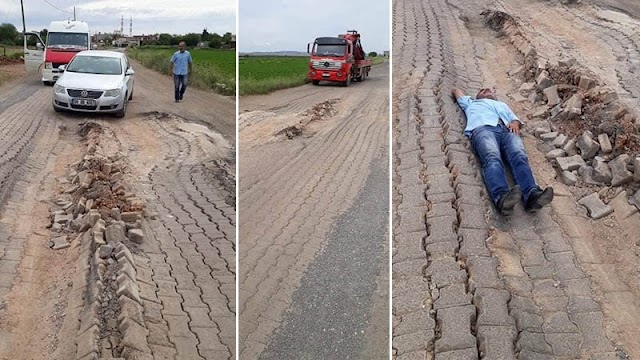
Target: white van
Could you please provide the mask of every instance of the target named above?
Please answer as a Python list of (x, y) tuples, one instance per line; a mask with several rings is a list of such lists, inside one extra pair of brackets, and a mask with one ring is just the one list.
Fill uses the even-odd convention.
[[(42, 76), (42, 80), (44, 84), (51, 84), (57, 80), (62, 72), (57, 68), (61, 65), (67, 65), (76, 53), (90, 49), (91, 41), (88, 24), (82, 21), (77, 21), (69, 20), (67, 21), (54, 21), (49, 24), (46, 46), (42, 46), (43, 42), (38, 33), (33, 32), (26, 34), (24, 44), (24, 55), (26, 68), (28, 73), (35, 73), (40, 72)], [(37, 40), (35, 49), (28, 45), (27, 36), (35, 36)]]

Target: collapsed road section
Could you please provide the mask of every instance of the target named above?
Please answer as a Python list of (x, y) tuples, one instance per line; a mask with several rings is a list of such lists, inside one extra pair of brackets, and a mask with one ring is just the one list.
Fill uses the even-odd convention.
[[(636, 200), (637, 113), (632, 75), (635, 65), (624, 53), (636, 51), (636, 39), (629, 30), (637, 20), (620, 12), (572, 2), (484, 1), (471, 4), (459, 1), (394, 2), (394, 158), (393, 347), (396, 359), (430, 358), (441, 359), (621, 359), (638, 357), (637, 320), (639, 315), (637, 282), (638, 250), (632, 235), (640, 224)], [(472, 94), (484, 87), (493, 87), (526, 123), (524, 140), (535, 175), (542, 185), (556, 188), (556, 196), (551, 207), (531, 215), (518, 206), (511, 219), (499, 216), (488, 199), (475, 156), (463, 134), (465, 118), (448, 93), (457, 86)]]

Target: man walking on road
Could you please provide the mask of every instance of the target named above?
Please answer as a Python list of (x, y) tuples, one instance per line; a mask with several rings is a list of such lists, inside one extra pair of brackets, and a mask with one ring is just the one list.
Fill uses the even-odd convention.
[[(497, 101), (495, 93), (490, 89), (486, 88), (480, 90), (474, 99), (466, 95), (459, 89), (453, 89), (452, 94), (458, 104), (466, 115), (467, 123), (464, 133), (469, 138), (482, 166), (483, 177), (493, 202), (502, 215), (511, 215), (517, 202), (522, 199), (526, 211), (536, 211), (551, 203), (554, 195), (553, 187), (548, 187), (544, 190), (537, 185), (534, 179), (520, 134), (520, 128), (522, 124), (505, 102)], [(511, 169), (516, 185), (510, 189), (507, 181), (503, 157)]]
[(178, 102), (183, 99), (184, 93), (188, 84), (188, 74), (192, 73), (192, 59), (189, 51), (185, 50), (186, 46), (185, 42), (183, 41), (179, 43), (179, 51), (177, 51), (172, 55), (170, 69), (170, 73), (172, 73), (174, 78), (175, 102)]

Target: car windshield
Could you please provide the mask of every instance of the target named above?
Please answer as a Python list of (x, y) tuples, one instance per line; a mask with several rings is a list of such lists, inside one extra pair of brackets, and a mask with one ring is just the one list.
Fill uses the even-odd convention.
[(344, 56), (345, 52), (345, 45), (339, 44), (316, 44), (313, 55), (320, 56)]
[(75, 49), (88, 50), (88, 35), (85, 33), (47, 33), (47, 48), (58, 49), (66, 49), (68, 48)]
[(118, 75), (122, 74), (122, 69), (119, 58), (95, 56), (75, 56), (67, 67), (65, 71), (71, 72), (96, 74), (113, 75)]

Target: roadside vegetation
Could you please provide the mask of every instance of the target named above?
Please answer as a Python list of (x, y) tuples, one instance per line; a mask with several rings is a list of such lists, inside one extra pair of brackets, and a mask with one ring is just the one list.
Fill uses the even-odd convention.
[(239, 95), (266, 94), (281, 89), (299, 86), (308, 82), (307, 77), (309, 58), (305, 56), (300, 57), (272, 56), (241, 56), (239, 59), (239, 79), (240, 83), (239, 90)]
[[(309, 62), (309, 58), (305, 56), (293, 56), (289, 57), (285, 56), (239, 56), (239, 96), (250, 95), (267, 94), (277, 90), (300, 86), (309, 82), (307, 76)], [(369, 58), (374, 65), (382, 63), (385, 58), (378, 56), (371, 57), (371, 53)]]
[[(190, 85), (203, 89), (211, 90), (224, 95), (235, 95), (236, 87), (235, 74), (236, 76), (236, 52), (232, 50), (206, 49), (189, 49), (193, 59), (193, 72), (189, 78)], [(172, 55), (178, 49), (174, 46), (145, 46), (136, 48), (129, 48), (126, 54), (140, 62), (146, 67), (150, 68), (164, 74), (169, 75), (170, 59)]]

